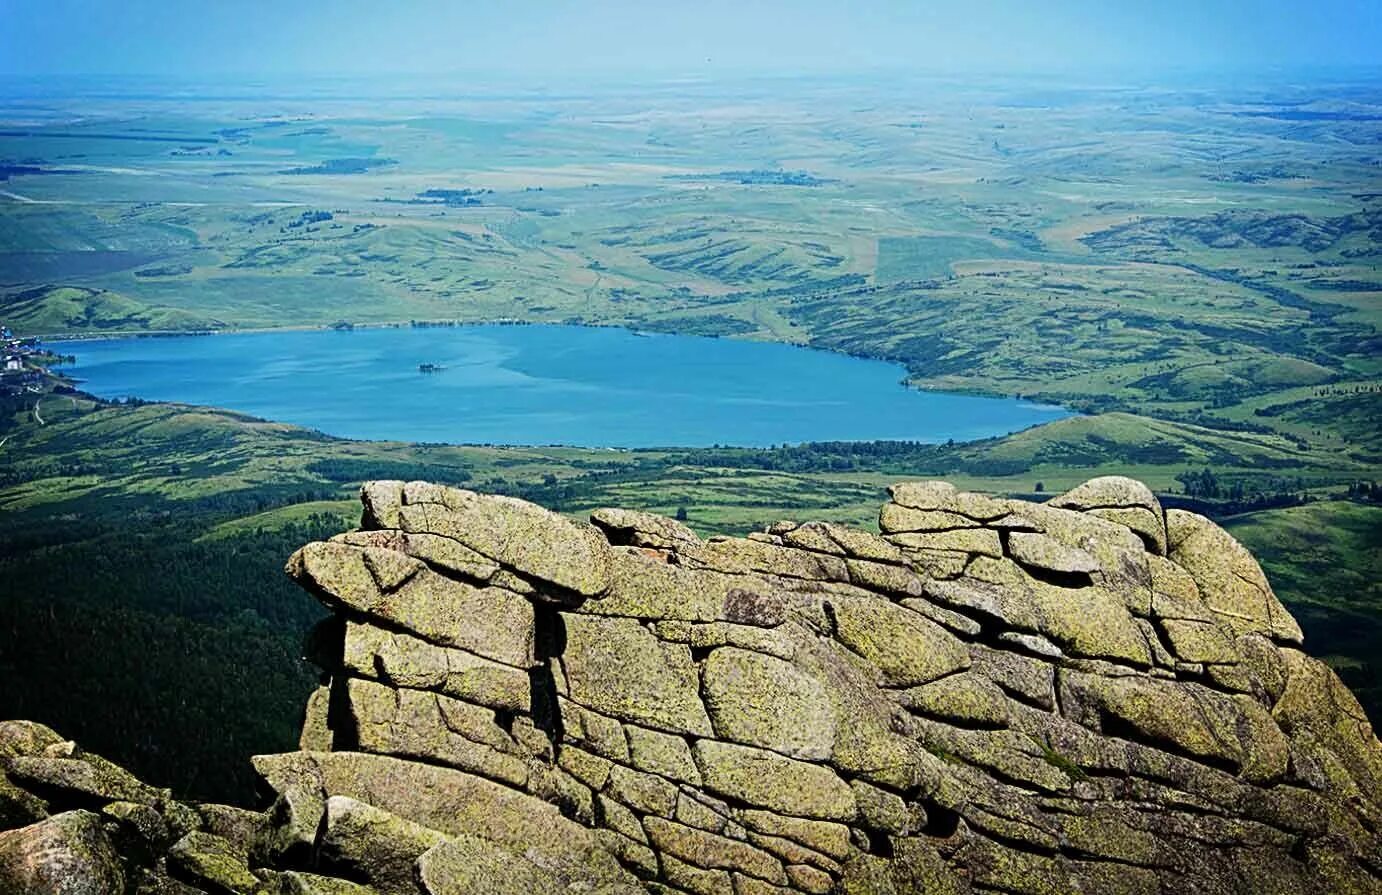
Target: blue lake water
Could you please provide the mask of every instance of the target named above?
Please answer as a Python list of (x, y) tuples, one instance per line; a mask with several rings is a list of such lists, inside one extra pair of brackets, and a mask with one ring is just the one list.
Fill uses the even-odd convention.
[[(784, 345), (698, 337), (638, 334), (617, 328), (485, 325), (449, 328), (385, 328), (348, 331), (298, 331), (64, 342), (58, 350), (77, 356), (73, 373), (89, 393), (108, 398), (135, 397), (221, 407), (350, 438), (422, 442), (629, 447), (730, 445), (755, 446), (830, 440), (969, 440), (1003, 434), (1069, 415), (1059, 408), (1014, 400), (925, 392), (902, 387), (902, 366)], [(421, 363), (442, 364), (440, 372), (419, 373)]]

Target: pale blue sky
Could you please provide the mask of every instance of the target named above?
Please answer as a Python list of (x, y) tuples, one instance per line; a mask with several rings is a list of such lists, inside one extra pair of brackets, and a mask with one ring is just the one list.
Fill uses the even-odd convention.
[(1382, 0), (912, 0), (857, 0), (850, 2), (755, 0), (456, 2), (421, 0), (0, 0), (0, 72), (25, 75), (112, 74), (250, 75), (460, 73), (541, 80), (582, 76), (834, 72), (888, 68), (932, 72), (1022, 72), (1130, 68), (1138, 71), (1372, 66), (1382, 62)]

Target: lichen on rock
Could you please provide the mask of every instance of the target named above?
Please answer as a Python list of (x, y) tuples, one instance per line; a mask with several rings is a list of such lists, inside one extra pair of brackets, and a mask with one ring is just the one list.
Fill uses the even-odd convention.
[(308, 653), (322, 665), (324, 686), (305, 697), (303, 751), (253, 758), (267, 798), (262, 811), (181, 804), (36, 724), (0, 725), (0, 889), (65, 894), (92, 891), (464, 895), (524, 893), (824, 893), (1382, 892), (1382, 747), (1357, 702), (1329, 668), (1303, 651), (1299, 629), (1248, 552), (1209, 519), (1163, 508), (1143, 484), (1104, 476), (1040, 505), (963, 492), (941, 481), (898, 483), (880, 513), (881, 535), (824, 523), (781, 522), (748, 537), (700, 539), (683, 524), (642, 512), (601, 508), (587, 526), (525, 502), (418, 482), (367, 483), (361, 529), (300, 549), (287, 571), (337, 616), (316, 630)]

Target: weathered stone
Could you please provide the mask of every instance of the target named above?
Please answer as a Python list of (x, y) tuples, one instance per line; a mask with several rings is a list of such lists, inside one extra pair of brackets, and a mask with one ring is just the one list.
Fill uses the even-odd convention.
[(423, 532), (403, 533), (402, 550), (411, 556), (424, 561), (436, 569), (454, 573), (462, 577), (481, 582), (491, 582), (501, 570), (497, 562), (451, 538)]
[(1167, 539), (1165, 515), (1159, 502), (1149, 488), (1136, 480), (1119, 476), (1107, 476), (1092, 479), (1047, 502), (1054, 507), (1082, 511), (1126, 526), (1141, 537), (1153, 553), (1164, 556), (1167, 551)]
[(699, 697), (699, 677), (687, 646), (662, 642), (635, 620), (597, 617), (562, 613), (567, 645), (562, 657), (571, 700), (602, 713), (669, 732), (711, 736), (711, 725)]
[(845, 598), (831, 601), (837, 625), (836, 635), (845, 645), (878, 668), (883, 681), (891, 686), (902, 687), (915, 686), (968, 666), (970, 657), (962, 644), (949, 632), (915, 613), (880, 599)]
[(1158, 624), (1168, 644), (1178, 658), (1187, 662), (1218, 664), (1233, 664), (1239, 660), (1240, 655), (1229, 635), (1224, 629), (1213, 623), (1175, 619), (1163, 619)]
[(596, 832), (607, 850), (612, 854), (627, 868), (642, 878), (656, 877), (660, 869), (656, 853), (644, 843), (635, 841), (612, 830), (602, 829)]
[[(1005, 561), (986, 561), (980, 557), (967, 570), (973, 573), (960, 580), (944, 580), (927, 582), (926, 597), (942, 604), (989, 618), (1005, 624), (1028, 629), (1035, 629), (1039, 623), (1038, 615), (1016, 567)], [(1002, 575), (999, 581), (987, 580), (990, 572)]]
[(578, 610), (586, 613), (660, 620), (711, 622), (721, 618), (727, 593), (746, 584), (744, 577), (709, 570), (691, 569), (652, 559), (640, 550), (615, 547), (610, 552), (611, 586), (601, 599), (583, 604)]
[(1229, 698), (1200, 686), (1138, 676), (1106, 677), (1063, 671), (1060, 676), (1060, 702), (1067, 716), (1095, 729), (1102, 729), (1105, 719), (1117, 719), (1117, 732), (1147, 743), (1230, 765), (1236, 770), (1244, 763), (1246, 752), (1242, 737), (1248, 722), (1241, 707)]
[(850, 853), (849, 828), (839, 823), (784, 816), (761, 810), (743, 810), (739, 815), (745, 825), (766, 835), (790, 839), (837, 860), (842, 860)]
[(783, 886), (778, 886), (759, 879), (742, 874), (731, 874), (733, 895), (796, 895), (793, 889)]
[(360, 495), (364, 510), (361, 528), (366, 529), (400, 529), (399, 513), (403, 500), (404, 482), (398, 481), (380, 480), (363, 483)]
[[(1101, 582), (1077, 586), (1063, 586), (1034, 578), (1014, 563), (978, 557), (968, 566), (965, 578), (957, 582), (933, 582), (927, 589), (939, 599), (987, 615), (1019, 631), (1003, 633), (1040, 633), (1068, 653), (1146, 666), (1152, 663), (1147, 641), (1128, 609), (1126, 600), (1119, 592)], [(1068, 511), (1047, 511), (1076, 516)]]
[(248, 855), (227, 840), (209, 833), (196, 831), (185, 835), (174, 844), (167, 854), (170, 868), (175, 868), (178, 875), (211, 892), (250, 895), (259, 887), (260, 880), (248, 869)]
[(744, 573), (755, 572), (809, 580), (832, 581), (849, 581), (848, 574), (843, 560), (835, 556), (780, 546), (744, 538), (717, 538), (710, 539), (698, 558), (700, 562), (731, 572)]
[(970, 727), (1002, 727), (1008, 724), (1007, 701), (998, 686), (988, 677), (981, 673), (972, 671), (950, 675), (915, 688), (904, 691), (901, 697), (903, 705), (910, 710)]
[[(24, 826), (49, 816), (48, 804), (42, 799), (12, 783), (4, 774), (0, 772), (0, 830)], [(0, 760), (1, 767), (4, 760)]]
[(856, 780), (849, 785), (855, 796), (860, 819), (864, 825), (872, 829), (891, 834), (904, 834), (908, 832), (911, 819), (911, 815), (903, 799), (895, 794)]
[[(716, 833), (723, 832), (730, 822), (728, 818), (730, 810), (727, 804), (703, 795), (692, 795), (683, 789), (678, 795), (675, 811), (673, 816), (679, 823)], [(705, 803), (709, 802), (718, 802), (718, 810)]]
[(646, 844), (648, 840), (642, 824), (635, 813), (620, 801), (604, 793), (596, 795), (596, 819), (598, 824), (640, 844)]
[(703, 544), (690, 528), (678, 521), (649, 513), (617, 508), (600, 508), (591, 514), (590, 521), (604, 531), (611, 544), (690, 553), (695, 553)]
[(746, 831), (747, 841), (774, 855), (786, 865), (811, 865), (833, 875), (838, 875), (843, 871), (839, 862), (789, 839), (771, 836), (752, 831)]
[(358, 747), (361, 751), (405, 756), (438, 762), (520, 787), (527, 783), (528, 769), (511, 737), (496, 724), (494, 711), (438, 695), (410, 689), (394, 689), (364, 680), (352, 680), (347, 683), (348, 705)]
[(411, 482), (404, 492), (405, 505), (400, 510), (401, 528), (410, 533), (426, 533), (447, 536), (519, 573), (587, 597), (599, 596), (609, 585), (609, 544), (595, 527), (574, 522), (548, 510), (519, 499), (450, 488), (430, 492), (410, 492)]
[(704, 869), (719, 869), (742, 872), (755, 877), (779, 884), (786, 884), (787, 878), (781, 864), (777, 859), (757, 848), (713, 833), (654, 817), (645, 820), (645, 826), (650, 840), (656, 850), (663, 854), (669, 854), (691, 865)]
[(86, 811), (78, 810), (55, 815), (32, 825), (0, 833), (0, 892), (28, 895), (110, 895), (124, 891), (126, 876), (118, 853), (103, 828), (99, 816)]
[(563, 698), (558, 698), (558, 706), (563, 725), (563, 731), (566, 741), (585, 747), (608, 760), (629, 764), (630, 760), (627, 740), (620, 722), (585, 708)]
[(822, 684), (803, 673), (799, 667), (783, 660), (733, 648), (721, 648), (711, 653), (704, 666), (703, 683), (706, 703), (716, 735), (723, 739), (769, 749), (795, 758), (821, 760), (829, 757), (835, 744), (837, 722), (836, 711)]
[(1039, 631), (1060, 646), (1066, 654), (1144, 666), (1151, 665), (1151, 652), (1142, 630), (1126, 609), (1124, 602), (1115, 592), (1098, 585), (1077, 589), (1056, 586), (1034, 580), (1029, 586), (1032, 603), (1040, 619)]
[(53, 758), (31, 755), (22, 755), (8, 760), (8, 773), (11, 779), (41, 794), (51, 794), (66, 802), (83, 803), (89, 806), (98, 806), (111, 801), (125, 801), (154, 805), (170, 796), (168, 791), (148, 786), (123, 769), (96, 755), (85, 753), (78, 758)]
[(999, 635), (999, 640), (1015, 648), (1023, 650), (1033, 655), (1051, 659), (1058, 659), (1064, 656), (1063, 651), (1058, 647), (1045, 638), (1039, 635), (1014, 632), (1005, 632)]
[(47, 726), (31, 721), (12, 720), (0, 722), (0, 766), (13, 757), (43, 755), (49, 747), (59, 746), (65, 742), (59, 734)]
[(503, 785), (455, 770), (391, 757), (348, 752), (256, 756), (254, 765), (272, 791), (293, 796), (296, 816), (310, 822), (306, 842), (310, 845), (324, 813), (326, 794), (348, 796), (450, 836), (473, 835), (554, 868), (569, 868), (575, 874), (583, 867), (597, 874), (621, 872), (616, 862), (590, 830), (560, 815), (557, 807)]
[(914, 569), (930, 580), (951, 580), (959, 577), (965, 572), (971, 557), (967, 554), (946, 551), (922, 550), (907, 550), (909, 558), (912, 562)]
[(920, 510), (939, 510), (961, 514), (980, 521), (990, 521), (1006, 515), (1011, 511), (1004, 503), (975, 493), (960, 491), (947, 482), (933, 480), (918, 482), (905, 482), (892, 485), (887, 489), (893, 502), (902, 506)]
[(420, 564), (395, 592), (381, 590), (366, 560), (371, 556), (409, 559), (401, 554), (379, 548), (360, 548), (320, 541), (300, 549), (289, 561), (288, 572), (332, 607), (372, 616), (391, 626), (400, 626), (435, 644), (460, 648), (513, 666), (526, 667), (532, 663), (533, 637), (533, 610), (530, 602), (518, 594), (499, 588), (478, 588), (441, 576)]
[[(1095, 515), (1043, 505), (1031, 505), (1023, 511), (1045, 536), (1068, 550), (1090, 555), (1097, 564), (1098, 571), (1090, 573), (1094, 581), (1120, 597), (1129, 611), (1143, 617), (1150, 613), (1151, 588), (1150, 560), (1155, 555), (1148, 553), (1142, 539), (1125, 526), (1109, 522)], [(1067, 576), (1066, 583), (1079, 584), (1079, 572), (1074, 578)]]
[[(696, 624), (671, 622), (657, 624), (656, 630), (660, 639), (687, 643), (694, 648), (736, 647), (789, 661), (793, 658), (795, 648), (790, 639), (783, 636), (777, 628), (764, 628), (748, 625), (720, 622)], [(671, 631), (665, 626), (685, 624), (685, 628), (676, 632)]]
[(992, 649), (972, 644), (970, 649), (975, 672), (988, 678), (1004, 690), (1020, 699), (1047, 710), (1055, 709), (1055, 697), (1054, 693), (1055, 669), (1047, 662), (1005, 649)]
[(968, 527), (941, 531), (900, 533), (891, 536), (892, 543), (909, 551), (945, 551), (963, 554), (974, 554), (1000, 558), (1003, 554), (999, 533), (993, 529)]
[(168, 826), (171, 834), (175, 840), (191, 832), (203, 829), (205, 825), (202, 816), (197, 809), (190, 805), (169, 799), (163, 799), (157, 807)]
[(905, 556), (898, 548), (877, 535), (828, 523), (818, 522), (809, 522), (782, 532), (783, 541), (792, 546), (854, 558), (893, 564), (906, 564)]
[(323, 686), (317, 688), (309, 695), (304, 707), (304, 714), (298, 746), (301, 751), (330, 751), (333, 741), (333, 734), (329, 726), (330, 687)]
[(1178, 564), (1161, 556), (1147, 555), (1147, 560), (1152, 592), (1152, 615), (1162, 618), (1175, 618), (1202, 621), (1214, 621), (1215, 617), (1203, 602), (1197, 585), (1193, 576)]
[(580, 868), (567, 865), (553, 866), (542, 861), (540, 856), (507, 851), (479, 837), (461, 834), (437, 845), (423, 854), (417, 861), (417, 878), (425, 895), (567, 895), (574, 892), (584, 892), (593, 895), (642, 895), (643, 891), (635, 878), (616, 865), (604, 864), (597, 867)]
[(345, 880), (296, 871), (287, 871), (279, 875), (279, 890), (273, 895), (379, 895), (375, 890), (360, 884)]
[(795, 816), (848, 821), (855, 816), (854, 798), (846, 783), (828, 768), (791, 759), (764, 750), (706, 740), (696, 742), (693, 750), (706, 787), (711, 791), (752, 805)]
[(932, 602), (928, 599), (913, 599), (902, 599), (899, 604), (964, 637), (974, 637), (981, 633), (982, 627), (977, 621), (965, 615)]
[(609, 778), (612, 762), (599, 756), (573, 746), (562, 746), (558, 752), (557, 759), (561, 767), (593, 790), (601, 790)]
[(611, 768), (608, 792), (612, 797), (644, 814), (668, 817), (674, 815), (678, 792), (676, 786), (659, 776), (616, 765)]
[(674, 781), (687, 783), (698, 787), (701, 783), (699, 773), (692, 757), (690, 748), (684, 738), (631, 725), (625, 725), (625, 731), (629, 744), (631, 760), (635, 768), (662, 776)]
[(784, 623), (786, 619), (788, 606), (787, 599), (781, 594), (759, 590), (737, 587), (730, 590), (726, 595), (721, 616), (726, 621), (744, 626), (775, 627)]
[(412, 636), (367, 625), (347, 623), (343, 664), (349, 672), (397, 686), (434, 691), (463, 700), (509, 711), (526, 712), (530, 709), (531, 684), (526, 671), (466, 651), (441, 647)]
[(349, 878), (362, 879), (383, 895), (412, 895), (416, 890), (414, 883), (414, 864), (421, 855), (448, 839), (443, 834), (378, 808), (344, 796), (333, 796), (326, 801), (325, 820), (318, 842), (318, 859), (324, 867)]
[(1085, 551), (1064, 546), (1054, 539), (1040, 533), (1014, 532), (1009, 535), (1008, 547), (1010, 555), (1022, 565), (1067, 574), (1091, 574), (1100, 570), (1099, 562)]
[[(662, 876), (671, 887), (665, 890), (668, 894), (682, 891), (689, 892), (693, 895), (735, 895), (731, 873), (723, 870), (706, 870), (695, 867), (668, 855), (664, 855), (660, 861)], [(661, 895), (657, 887), (653, 889), (655, 895)]]
[(1280, 642), (1301, 643), (1302, 637), (1299, 627), (1277, 599), (1260, 567), (1247, 550), (1226, 532), (1208, 519), (1186, 511), (1173, 509), (1166, 512), (1170, 546), (1169, 558), (1190, 573), (1206, 606), (1236, 634), (1260, 633)]
[(769, 527), (766, 533), (778, 537), (781, 543), (787, 546), (838, 556), (847, 555), (843, 547), (827, 531), (824, 523), (815, 522), (802, 524), (789, 521), (781, 521)]
[(1318, 769), (1311, 773), (1320, 787), (1337, 792), (1356, 793), (1360, 802), (1371, 805), (1369, 816), (1382, 820), (1382, 760), (1382, 751), (1372, 727), (1358, 702), (1329, 667), (1323, 663), (1296, 650), (1280, 651), (1285, 677), (1285, 688), (1271, 712), (1280, 729), (1292, 735), (1299, 759), (1310, 754), (1312, 760), (1302, 763)]
[(105, 805), (101, 814), (116, 821), (132, 831), (154, 849), (161, 850), (167, 847), (174, 839), (167, 823), (159, 812), (151, 806), (130, 802), (113, 802)]
[(890, 596), (917, 597), (923, 595), (925, 588), (925, 580), (910, 568), (901, 566), (854, 559), (848, 559), (846, 563), (850, 581), (859, 587)]
[(981, 528), (982, 522), (956, 512), (941, 510), (921, 510), (890, 503), (884, 505), (880, 511), (879, 526), (885, 536), (916, 532), (939, 532), (965, 528)]
[(237, 848), (248, 854), (253, 852), (266, 831), (268, 819), (264, 813), (227, 805), (208, 803), (200, 803), (192, 806), (200, 820), (200, 829), (229, 841)]
[(594, 793), (589, 787), (565, 771), (542, 760), (530, 762), (526, 790), (536, 797), (559, 807), (564, 815), (586, 826), (593, 824), (595, 811)]

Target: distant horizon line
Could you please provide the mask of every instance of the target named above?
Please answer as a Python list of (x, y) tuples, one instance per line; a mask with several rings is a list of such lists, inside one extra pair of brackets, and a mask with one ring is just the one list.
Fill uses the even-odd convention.
[(1275, 81), (1285, 78), (1331, 79), (1338, 78), (1382, 78), (1382, 63), (1342, 62), (1332, 63), (1245, 65), (1230, 63), (1194, 65), (1080, 65), (1024, 68), (958, 67), (923, 67), (893, 63), (825, 70), (730, 67), (715, 69), (594, 69), (580, 73), (551, 71), (504, 72), (462, 68), (432, 71), (347, 71), (315, 70), (191, 72), (77, 71), (49, 72), (0, 71), (0, 81), (12, 83), (39, 82), (76, 83), (98, 80), (117, 83), (235, 84), (245, 86), (280, 86), (286, 82), (331, 83), (367, 83), (465, 79), (484, 85), (548, 89), (556, 79), (564, 89), (576, 86), (668, 86), (680, 83), (711, 83), (718, 81), (846, 80), (886, 76), (933, 80), (973, 77), (1014, 80), (1027, 79), (1050, 81), (1103, 77), (1162, 80), (1179, 83), (1189, 79), (1211, 77), (1251, 78)]

